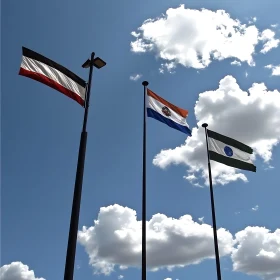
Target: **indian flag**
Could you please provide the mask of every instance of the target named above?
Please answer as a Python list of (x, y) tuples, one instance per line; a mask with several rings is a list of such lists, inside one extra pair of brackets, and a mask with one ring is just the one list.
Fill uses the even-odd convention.
[(149, 89), (147, 89), (147, 97), (146, 101), (147, 115), (148, 116), (168, 125), (168, 126), (178, 130), (190, 136), (191, 136), (191, 131), (186, 121), (186, 118), (188, 114), (188, 111), (180, 108), (174, 105), (157, 95)]
[(209, 146), (209, 155), (210, 159), (224, 164), (232, 167), (250, 171), (256, 172), (256, 167), (251, 160), (250, 156), (253, 152), (252, 148), (238, 141), (223, 135), (217, 133), (207, 129), (208, 142)]
[(53, 61), (29, 49), (22, 47), (22, 62), (20, 68), (19, 75), (25, 76), (38, 81), (47, 85), (55, 89), (76, 101), (81, 105), (84, 106), (85, 102), (86, 82), (75, 74), (64, 67)]

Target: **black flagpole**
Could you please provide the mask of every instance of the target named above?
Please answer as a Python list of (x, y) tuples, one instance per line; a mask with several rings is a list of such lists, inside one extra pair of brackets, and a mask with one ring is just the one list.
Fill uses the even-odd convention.
[(83, 178), (85, 157), (86, 152), (87, 134), (86, 128), (87, 124), (88, 112), (90, 96), (91, 84), (92, 77), (94, 56), (96, 53), (92, 52), (91, 56), (88, 82), (86, 94), (85, 107), (84, 115), (83, 126), (81, 134), (79, 151), (77, 167), (75, 184), (73, 200), (71, 218), (68, 240), (67, 254), (66, 259), (64, 275), (64, 280), (73, 280), (74, 268), (75, 262), (76, 246), (78, 227), (79, 221), (80, 205), (81, 199)]
[(203, 125), (201, 126), (205, 128), (206, 141), (207, 147), (208, 168), (209, 175), (210, 191), (211, 201), (212, 217), (213, 225), (214, 241), (215, 249), (216, 263), (217, 279), (219, 280), (223, 279), (221, 277), (221, 273), (219, 255), (218, 242), (217, 235), (216, 220), (215, 215), (215, 211), (214, 198), (212, 182), (211, 168), (209, 154), (208, 141), (207, 128), (208, 124), (207, 123), (201, 124)]
[(143, 81), (142, 84), (144, 87), (144, 104), (143, 129), (143, 168), (142, 187), (142, 280), (146, 280), (146, 87), (147, 87), (149, 83), (147, 81)]

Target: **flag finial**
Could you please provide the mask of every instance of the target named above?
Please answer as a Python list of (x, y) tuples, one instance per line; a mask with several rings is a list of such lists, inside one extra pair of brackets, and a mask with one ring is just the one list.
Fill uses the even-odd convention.
[(209, 125), (207, 123), (203, 123), (202, 126), (203, 127), (205, 128)]
[(144, 86), (148, 86), (149, 83), (147, 81), (143, 81), (142, 84)]

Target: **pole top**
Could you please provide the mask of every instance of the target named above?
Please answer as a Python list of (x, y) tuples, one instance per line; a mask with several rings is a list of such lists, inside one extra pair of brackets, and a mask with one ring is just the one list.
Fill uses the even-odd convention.
[(208, 125), (207, 123), (203, 123), (202, 126), (203, 127), (205, 128), (209, 126)]
[(144, 86), (148, 86), (149, 83), (147, 81), (143, 81), (142, 84)]

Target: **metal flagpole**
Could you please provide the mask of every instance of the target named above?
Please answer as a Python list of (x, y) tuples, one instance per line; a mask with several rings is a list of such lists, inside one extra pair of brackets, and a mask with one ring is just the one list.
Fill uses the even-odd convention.
[(215, 211), (214, 198), (212, 182), (211, 168), (209, 154), (208, 142), (207, 129), (208, 124), (206, 123), (202, 124), (203, 125), (201, 126), (205, 128), (206, 141), (207, 147), (208, 169), (209, 175), (210, 190), (211, 202), (212, 215), (213, 227), (214, 241), (215, 249), (216, 263), (217, 279), (219, 280), (223, 279), (221, 277), (221, 273), (219, 255), (218, 243), (217, 234), (216, 222)]
[(144, 106), (143, 112), (144, 110), (143, 121), (143, 167), (142, 188), (142, 280), (146, 280), (146, 87), (147, 87), (149, 83), (147, 81), (143, 81), (142, 84), (144, 87), (144, 101), (143, 108)]
[(94, 63), (94, 58), (95, 54), (93, 51), (91, 55), (88, 83), (86, 94), (85, 107), (84, 115), (83, 126), (81, 134), (79, 151), (77, 167), (75, 184), (73, 200), (71, 218), (69, 233), (68, 242), (66, 261), (64, 275), (64, 280), (73, 280), (74, 269), (76, 248), (77, 234), (78, 230), (80, 207), (84, 168), (85, 156), (86, 152), (87, 134), (86, 128), (87, 124), (90, 95), (92, 76), (93, 69)]

